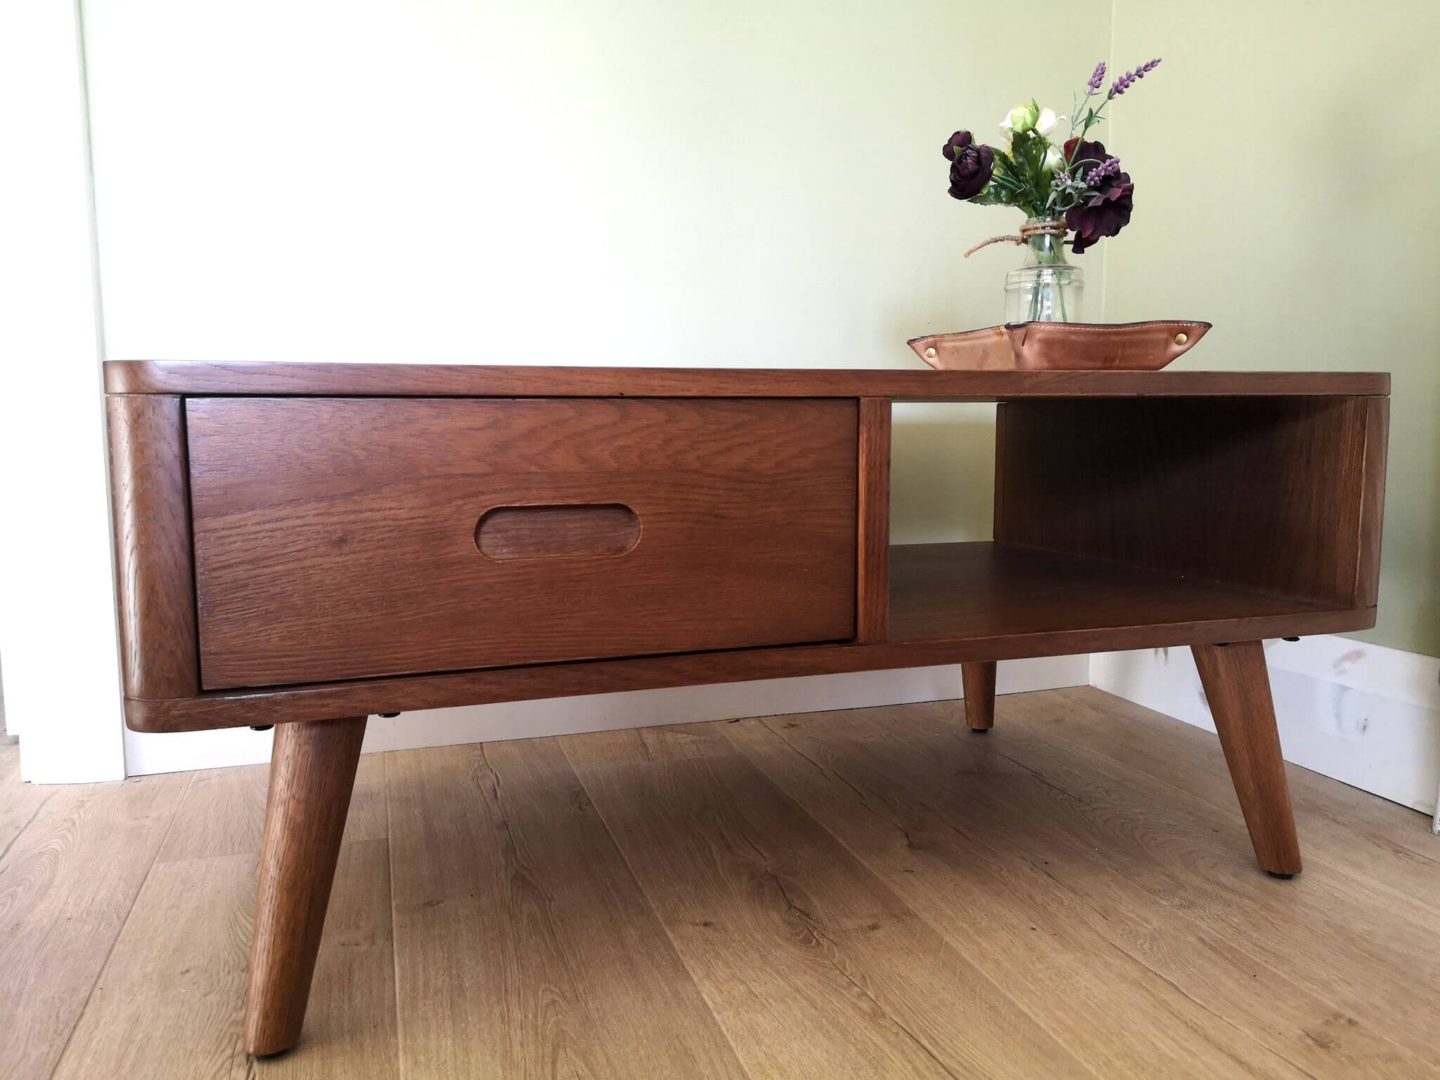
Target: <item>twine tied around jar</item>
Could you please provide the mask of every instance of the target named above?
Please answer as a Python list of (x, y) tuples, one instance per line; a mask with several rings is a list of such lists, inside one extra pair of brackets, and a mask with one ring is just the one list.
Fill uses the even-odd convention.
[(1011, 242), (1017, 245), (1023, 244), (1035, 236), (1049, 236), (1058, 238), (1064, 244), (1069, 230), (1063, 221), (1027, 222), (1020, 227), (1018, 235), (1010, 234), (995, 236), (977, 243), (964, 252), (965, 258), (984, 247), (994, 243)]

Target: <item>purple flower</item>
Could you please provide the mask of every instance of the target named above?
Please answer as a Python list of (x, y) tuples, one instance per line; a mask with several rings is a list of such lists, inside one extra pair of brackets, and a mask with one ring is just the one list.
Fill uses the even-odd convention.
[(1133, 208), (1133, 183), (1127, 173), (1121, 172), (1118, 159), (1108, 154), (1103, 144), (1072, 139), (1065, 144), (1066, 156), (1075, 175), (1092, 189), (1082, 202), (1066, 213), (1066, 224), (1076, 235), (1071, 249), (1078, 255), (1102, 238), (1115, 236), (1130, 220)]
[(994, 149), (988, 146), (974, 144), (973, 137), (969, 131), (954, 132), (941, 151), (951, 163), (949, 174), (949, 195), (960, 200), (967, 200), (980, 193), (989, 182), (993, 173)]
[(1120, 173), (1120, 163), (1118, 158), (1112, 156), (1092, 168), (1085, 177), (1086, 182), (1093, 187), (1097, 187), (1100, 180), (1108, 175)]
[(1095, 93), (1099, 91), (1106, 75), (1107, 66), (1105, 61), (1101, 61), (1097, 65), (1092, 75), (1087, 83), (1087, 90), (1091, 93)]
[(1134, 83), (1159, 66), (1162, 58), (1155, 58), (1134, 69), (1125, 73), (1113, 83), (1108, 94), (1108, 98), (1118, 97), (1127, 91)]

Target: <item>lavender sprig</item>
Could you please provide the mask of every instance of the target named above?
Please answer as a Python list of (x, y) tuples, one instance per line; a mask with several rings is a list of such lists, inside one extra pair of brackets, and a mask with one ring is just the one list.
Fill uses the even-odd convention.
[[(1106, 61), (1099, 62), (1085, 85), (1085, 97), (1075, 103), (1071, 116), (1071, 139), (1085, 140), (1092, 128), (1103, 119), (1106, 106), (1115, 98), (1125, 93), (1134, 83), (1159, 66), (1163, 59), (1156, 57), (1135, 68), (1122, 74), (1103, 95), (1101, 90), (1108, 68)], [(1091, 106), (1090, 101), (1099, 96), (1098, 105)], [(1075, 163), (1067, 160), (1067, 164)]]
[(1162, 62), (1162, 58), (1157, 57), (1124, 74), (1112, 84), (1107, 96), (1107, 100), (1120, 96), (1126, 92), (1135, 82), (1141, 79), (1149, 72), (1155, 69)]
[(1118, 157), (1112, 156), (1087, 172), (1084, 178), (1087, 185), (1091, 187), (1098, 187), (1097, 181), (1105, 177), (1120, 172), (1120, 162)]

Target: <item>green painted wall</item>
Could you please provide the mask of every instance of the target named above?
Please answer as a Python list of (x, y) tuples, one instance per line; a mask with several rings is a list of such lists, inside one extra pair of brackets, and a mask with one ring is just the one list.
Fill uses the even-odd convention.
[(1364, 5), (1327, 0), (1212, 0), (1204, 5), (1115, 0), (1113, 58), (1123, 64), (1162, 54), (1164, 65), (1119, 102), (1107, 141), (1136, 180), (1135, 216), (1127, 232), (1103, 243), (1106, 321), (1175, 316), (1205, 318), (1216, 325), (1204, 343), (1176, 364), (1191, 369), (1381, 370), (1393, 372), (1392, 423), (1379, 624), (1364, 640), (1440, 656), (1440, 435), (1434, 419), (1440, 400), (1440, 228), (1432, 210), (1440, 184), (1440, 6), (1429, 0), (1372, 0)]
[[(1394, 431), (1379, 642), (1440, 655), (1436, 561), (1440, 444), (1429, 420), (1440, 399), (1440, 269), (1428, 196), (1440, 186), (1440, 2), (1252, 0), (1179, 5), (1123, 0), (960, 2), (621, 0), (336, 5), (326, 0), (263, 0), (241, 7), (149, 0), (120, 4), (83, 4), (106, 342), (111, 357), (914, 367), (905, 338), (1000, 321), (1003, 280), (1019, 253), (997, 246), (964, 261), (967, 245), (1017, 226), (1016, 212), (949, 201), (939, 144), (958, 126), (997, 142), (999, 118), (1029, 95), (1062, 112), (1099, 57), (1120, 65), (1163, 54), (1166, 64), (1121, 101), (1105, 136), (1138, 180), (1136, 220), (1085, 257), (1090, 318), (1205, 317), (1217, 328), (1181, 365), (1192, 368), (1369, 368), (1395, 371)], [(911, 406), (898, 411), (894, 529), (899, 541), (989, 536), (993, 444), (987, 407)]]
[[(735, 0), (536, 0), (477, 0), (338, 5), (329, 0), (261, 0), (241, 7), (161, 0), (83, 4), (106, 339), (110, 357), (917, 368), (907, 337), (998, 322), (1004, 270), (1019, 260), (1012, 249), (964, 262), (961, 251), (982, 237), (1014, 228), (1013, 213), (948, 200), (942, 142), (962, 124), (991, 142), (1009, 106), (1031, 93), (1060, 106), (1109, 44), (1110, 0), (981, 4), (936, 0)], [(896, 537), (903, 540), (989, 537), (992, 443), (988, 408), (902, 408), (897, 426)]]

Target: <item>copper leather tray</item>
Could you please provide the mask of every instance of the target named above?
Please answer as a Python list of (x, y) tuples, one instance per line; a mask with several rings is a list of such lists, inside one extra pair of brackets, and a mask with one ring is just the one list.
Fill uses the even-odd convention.
[(936, 369), (965, 370), (1159, 370), (1194, 346), (1212, 326), (1209, 322), (1164, 320), (1117, 324), (1030, 322), (996, 326), (964, 332), (918, 337), (906, 342), (925, 362)]

